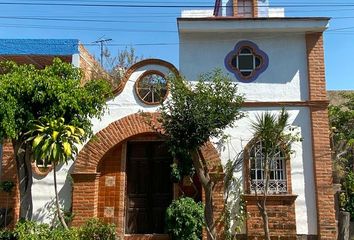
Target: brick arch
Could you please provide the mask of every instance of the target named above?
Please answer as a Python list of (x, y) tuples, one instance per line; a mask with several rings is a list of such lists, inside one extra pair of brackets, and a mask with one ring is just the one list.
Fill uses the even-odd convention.
[[(110, 124), (105, 128), (97, 133), (83, 148), (79, 153), (75, 163), (74, 169), (74, 173), (96, 173), (98, 165), (100, 161), (108, 151), (121, 142), (126, 139), (139, 134), (144, 133), (154, 132), (150, 124), (148, 124), (148, 118), (139, 113), (129, 115)], [(157, 122), (157, 113), (151, 113), (149, 114), (152, 118), (152, 122)]]
[[(137, 113), (129, 115), (110, 124), (105, 128), (97, 133), (83, 148), (79, 153), (74, 165), (74, 169), (73, 174), (80, 173), (91, 173), (93, 174), (97, 172), (97, 168), (101, 160), (108, 151), (123, 141), (134, 136), (145, 133), (156, 133), (152, 126), (158, 126), (159, 122), (157, 121), (159, 114), (155, 112), (153, 113)], [(209, 142), (202, 147), (202, 154), (204, 158), (213, 172), (217, 172), (222, 171), (221, 166), (221, 162), (219, 154), (213, 145)]]
[(157, 65), (162, 66), (166, 68), (172, 73), (177, 76), (179, 75), (179, 71), (178, 70), (173, 64), (163, 60), (159, 59), (145, 59), (134, 64), (128, 69), (127, 70), (122, 80), (116, 89), (113, 90), (114, 97), (115, 96), (116, 96), (122, 92), (126, 84), (130, 77), (136, 70), (145, 66), (152, 65)]
[[(138, 136), (151, 136), (151, 133), (156, 133), (152, 126), (159, 128), (161, 126), (157, 120), (160, 114), (156, 113), (137, 113), (129, 115), (110, 124), (105, 128), (96, 134), (83, 148), (79, 153), (74, 165), (74, 170), (72, 174), (73, 182), (72, 210), (75, 215), (73, 222), (73, 226), (79, 226), (92, 217), (98, 217), (104, 221), (114, 223), (116, 227), (117, 234), (124, 239), (134, 240), (143, 238), (129, 237), (124, 235), (125, 185), (125, 160), (114, 157), (117, 156), (123, 156), (123, 149), (116, 146), (122, 146), (126, 140)], [(213, 194), (215, 208), (214, 212), (217, 225), (216, 228), (220, 235), (222, 233), (223, 225), (221, 221), (223, 205), (223, 177), (220, 158), (218, 152), (210, 142), (201, 148), (202, 156), (208, 164), (216, 183)], [(106, 186), (106, 177), (111, 174), (115, 178), (115, 187)], [(112, 168), (108, 165), (109, 169), (113, 171), (115, 165), (119, 169), (108, 173), (100, 167), (106, 164), (107, 158), (110, 165), (112, 162)], [(107, 217), (106, 210), (111, 212), (113, 217)], [(149, 237), (143, 239), (156, 239)], [(122, 149), (119, 151), (114, 151), (117, 149)], [(112, 155), (115, 159), (110, 159)]]

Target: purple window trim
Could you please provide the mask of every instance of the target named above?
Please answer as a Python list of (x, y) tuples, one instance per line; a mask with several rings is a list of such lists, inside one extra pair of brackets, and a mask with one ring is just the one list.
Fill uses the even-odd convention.
[[(233, 50), (226, 55), (224, 62), (225, 66), (228, 71), (232, 72), (235, 76), (240, 82), (247, 83), (255, 81), (261, 73), (263, 73), (267, 68), (269, 64), (269, 59), (266, 53), (259, 49), (259, 47), (254, 43), (250, 41), (241, 41), (237, 43)], [(259, 56), (261, 59), (261, 65), (255, 69), (253, 70), (252, 74), (248, 77), (244, 77), (238, 69), (234, 68), (231, 64), (233, 58), (238, 55), (240, 51), (243, 47), (248, 47), (252, 49), (252, 53), (256, 56)]]

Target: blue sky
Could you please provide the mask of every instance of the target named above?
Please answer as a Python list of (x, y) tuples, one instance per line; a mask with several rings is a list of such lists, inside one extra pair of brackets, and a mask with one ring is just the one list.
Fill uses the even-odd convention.
[[(176, 20), (182, 9), (190, 9), (190, 7), (180, 8), (132, 8), (92, 6), (52, 6), (25, 5), (22, 3), (38, 3), (51, 4), (55, 3), (70, 4), (113, 4), (168, 5), (172, 6), (181, 5), (201, 5), (210, 6), (214, 5), (214, 0), (173, 0), (169, 1), (155, 0), (141, 0), (121, 1), (107, 0), (103, 1), (89, 0), (0, 0), (0, 38), (76, 38), (86, 45), (90, 52), (98, 56), (99, 52), (99, 46), (91, 43), (100, 38), (109, 38), (113, 39), (108, 46), (113, 55), (126, 46), (132, 45), (137, 51), (138, 55), (163, 59), (169, 61), (178, 66), (178, 37)], [(330, 28), (325, 34), (325, 51), (327, 88), (331, 90), (349, 89), (354, 90), (354, 76), (353, 72), (354, 66), (354, 0), (314, 0), (310, 1), (302, 0), (269, 0), (272, 6), (285, 6), (286, 16), (322, 16), (331, 17)], [(304, 6), (309, 4), (313, 6)]]

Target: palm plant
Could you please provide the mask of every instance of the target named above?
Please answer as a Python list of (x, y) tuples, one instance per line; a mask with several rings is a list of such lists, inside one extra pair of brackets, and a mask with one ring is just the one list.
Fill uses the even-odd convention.
[[(269, 231), (269, 219), (266, 204), (267, 196), (269, 193), (270, 170), (276, 156), (281, 151), (285, 157), (291, 153), (291, 144), (296, 141), (301, 141), (301, 138), (298, 133), (294, 133), (295, 128), (288, 124), (289, 114), (283, 108), (279, 115), (268, 112), (256, 116), (256, 121), (252, 122), (252, 126), (254, 133), (254, 143), (256, 144), (260, 142), (262, 143), (262, 150), (264, 178), (264, 188), (262, 192), (262, 196), (256, 203), (262, 217), (265, 237), (266, 240), (270, 240)], [(257, 196), (257, 189), (255, 189), (255, 193)]]
[(68, 228), (60, 208), (57, 188), (56, 171), (56, 165), (63, 163), (67, 163), (69, 159), (74, 159), (74, 156), (78, 151), (76, 144), (81, 144), (85, 136), (85, 133), (83, 129), (70, 125), (65, 124), (64, 118), (55, 119), (41, 118), (37, 121), (31, 122), (30, 131), (26, 133), (28, 142), (32, 142), (33, 158), (34, 161), (43, 161), (45, 166), (51, 164), (53, 168), (55, 195), (56, 208), (58, 217), (65, 230)]

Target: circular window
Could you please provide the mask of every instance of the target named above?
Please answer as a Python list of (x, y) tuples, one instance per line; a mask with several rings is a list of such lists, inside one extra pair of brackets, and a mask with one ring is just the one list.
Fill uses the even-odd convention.
[(140, 99), (142, 101), (146, 104), (152, 105), (156, 105), (160, 103), (165, 100), (168, 94), (168, 86), (167, 81), (165, 77), (161, 72), (155, 71), (147, 71), (138, 79), (135, 85), (137, 95)]

